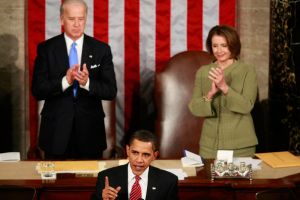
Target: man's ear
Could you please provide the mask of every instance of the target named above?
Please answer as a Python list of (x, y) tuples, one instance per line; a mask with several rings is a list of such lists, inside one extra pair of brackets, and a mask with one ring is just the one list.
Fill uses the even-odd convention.
[(129, 147), (130, 146), (126, 145), (126, 152), (128, 158), (129, 152)]
[(60, 15), (60, 20), (61, 26), (64, 26), (63, 17), (63, 15)]
[(158, 157), (159, 153), (158, 151), (154, 151), (154, 159), (156, 159)]

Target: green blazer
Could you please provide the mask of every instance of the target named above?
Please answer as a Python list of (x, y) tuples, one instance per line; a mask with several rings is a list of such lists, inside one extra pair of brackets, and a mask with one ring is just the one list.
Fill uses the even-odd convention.
[(225, 70), (225, 79), (229, 87), (227, 95), (225, 95), (220, 92), (216, 94), (211, 102), (207, 102), (203, 98), (208, 92), (211, 86), (211, 82), (208, 78), (208, 72), (212, 67), (216, 67), (215, 63), (203, 66), (197, 71), (194, 86), (192, 98), (189, 104), (189, 108), (192, 114), (196, 116), (205, 117), (201, 134), (200, 143), (200, 152), (202, 147), (205, 147), (217, 149), (229, 149), (233, 150), (257, 145), (258, 141), (256, 136), (252, 118), (250, 113), (256, 100), (258, 89), (256, 73), (254, 68), (239, 61), (237, 61), (227, 68)]

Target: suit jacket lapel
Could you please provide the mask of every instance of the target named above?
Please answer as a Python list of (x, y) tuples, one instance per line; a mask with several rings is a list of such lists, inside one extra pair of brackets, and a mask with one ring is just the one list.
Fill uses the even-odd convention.
[(86, 35), (84, 35), (83, 45), (82, 49), (81, 66), (85, 63), (86, 64), (88, 69), (89, 69), (91, 65), (91, 61), (93, 60), (93, 46), (90, 41), (90, 38)]
[(121, 172), (119, 178), (120, 182), (121, 190), (118, 196), (118, 199), (128, 199), (128, 170), (127, 172), (128, 168), (128, 164), (121, 166), (122, 167), (120, 171)]
[(55, 49), (53, 49), (54, 53), (55, 56), (58, 63), (57, 66), (62, 67), (63, 70), (61, 71), (65, 72), (65, 70), (67, 70), (69, 66), (69, 62), (67, 49), (66, 42), (64, 37), (64, 33), (63, 32), (60, 36), (58, 41), (55, 46)]
[(156, 199), (155, 198), (155, 192), (157, 188), (156, 187), (156, 180), (157, 180), (160, 178), (155, 176), (157, 175), (153, 172), (153, 170), (151, 166), (149, 166), (148, 181), (147, 191), (146, 196), (146, 200)]

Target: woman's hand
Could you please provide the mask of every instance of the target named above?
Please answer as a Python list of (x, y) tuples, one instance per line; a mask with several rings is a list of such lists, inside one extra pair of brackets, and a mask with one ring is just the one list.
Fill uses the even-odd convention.
[(225, 80), (224, 72), (221, 68), (217, 67), (218, 68), (211, 68), (211, 71), (210, 69), (208, 77), (215, 85), (215, 86), (225, 94), (227, 94), (228, 90), (228, 86)]

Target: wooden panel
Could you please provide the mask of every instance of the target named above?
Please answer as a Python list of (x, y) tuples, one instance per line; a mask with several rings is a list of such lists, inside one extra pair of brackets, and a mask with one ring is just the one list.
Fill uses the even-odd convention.
[[(251, 181), (244, 179), (219, 179), (212, 181), (210, 178), (209, 161), (205, 162), (205, 166), (197, 169), (197, 176), (192, 176), (179, 181), (179, 198), (185, 200), (203, 199), (218, 200), (255, 200), (255, 194), (258, 192), (271, 189), (276, 189), (280, 188), (291, 189), (297, 194), (300, 200), (300, 173), (299, 173), (281, 178), (277, 178), (255, 179)], [(59, 174), (56, 181), (45, 181), (33, 179), (21, 179), (26, 176), (20, 176), (18, 180), (16, 177), (13, 179), (3, 179), (4, 175), (0, 175), (0, 185), (15, 185), (35, 188), (41, 200), (69, 200), (89, 200), (91, 195), (95, 190), (97, 178), (95, 177), (79, 177), (74, 174)], [(18, 170), (9, 165), (9, 170)], [(277, 169), (277, 173), (281, 170), (285, 171), (289, 169)], [(4, 170), (8, 170), (8, 168), (1, 168)], [(273, 169), (263, 169), (269, 171)], [(36, 165), (28, 165), (32, 167)], [(24, 169), (21, 166), (20, 169)]]
[(91, 187), (90, 189), (84, 190), (77, 189), (77, 190), (70, 189), (54, 190), (48, 190), (48, 189), (40, 191), (40, 200), (88, 200), (90, 199), (92, 194), (94, 191)]

